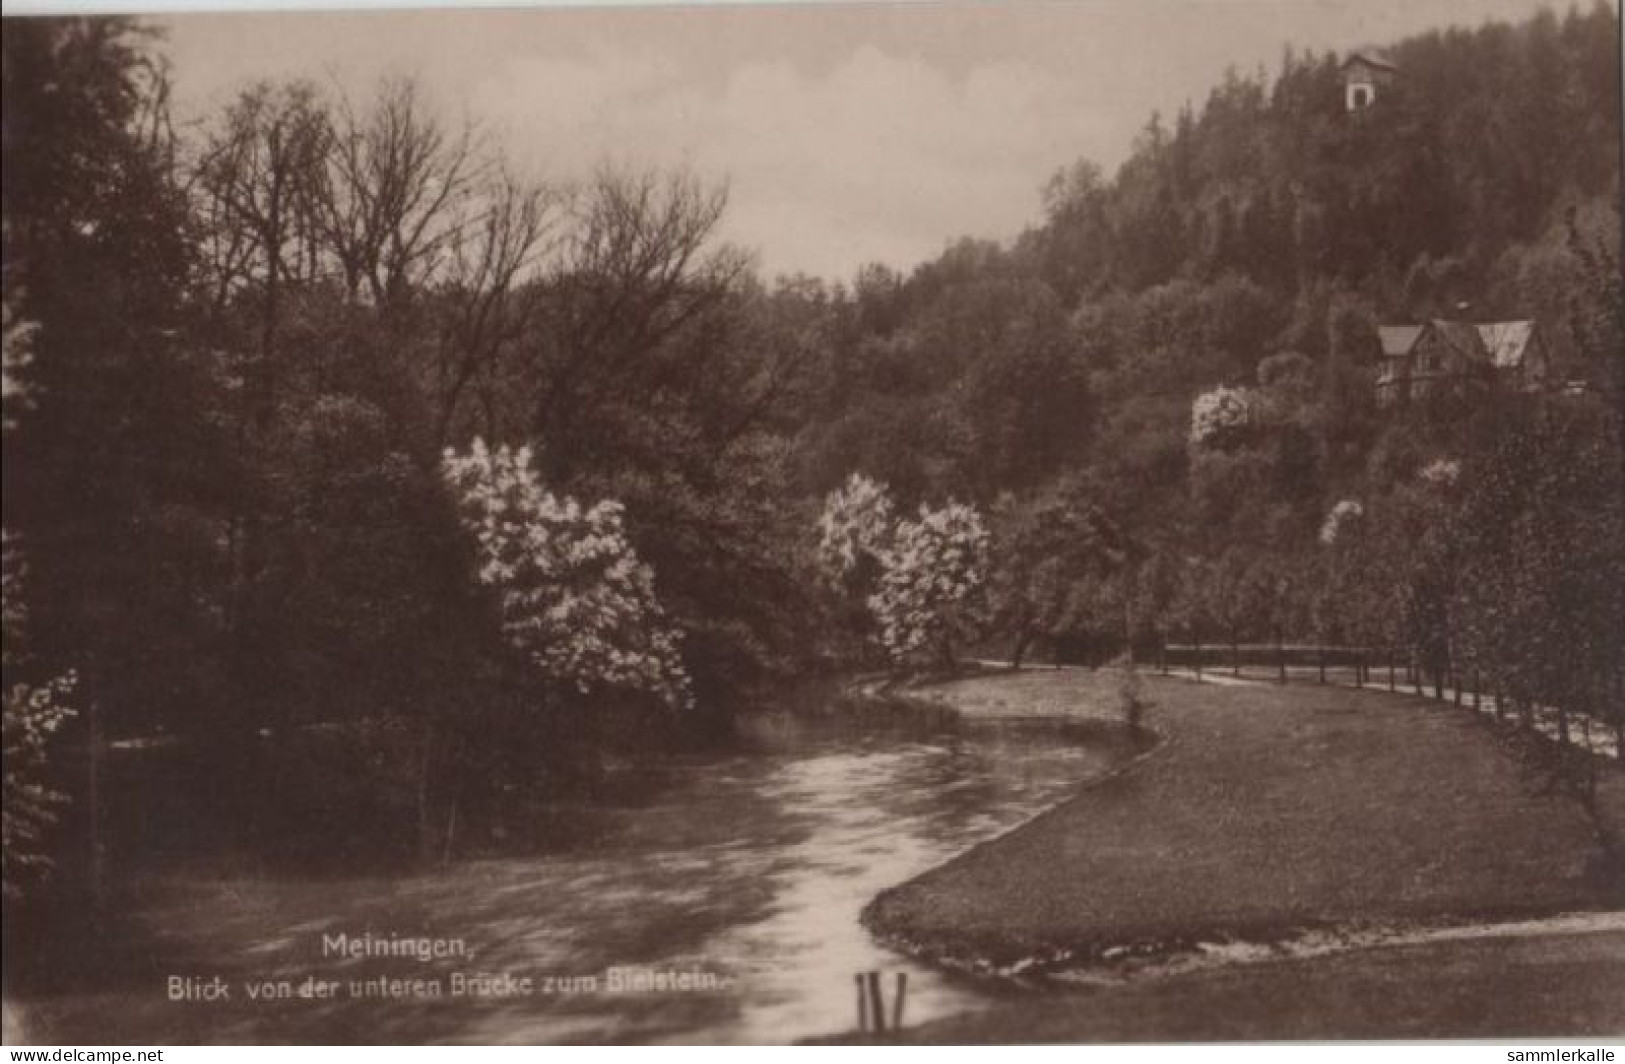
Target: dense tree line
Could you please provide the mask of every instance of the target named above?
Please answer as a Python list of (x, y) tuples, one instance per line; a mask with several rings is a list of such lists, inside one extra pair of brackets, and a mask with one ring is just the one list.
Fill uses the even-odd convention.
[[(7, 792), (31, 795), (35, 837), (57, 816), (70, 868), (96, 878), (111, 738), (171, 739), (199, 754), (184, 776), (239, 843), (261, 850), (363, 823), (399, 848), (451, 852), (456, 823), (478, 824), (522, 791), (569, 782), (604, 747), (704, 735), (798, 675), (866, 659), (944, 664), (992, 640), (1019, 658), (1041, 644), (1147, 650), (1162, 642), (1312, 641), (1357, 645), (1618, 725), (1624, 576), (1617, 16), (1601, 4), (1587, 12), (1428, 34), (1393, 46), (1399, 76), (1371, 109), (1346, 113), (1336, 56), (1287, 54), (1275, 75), (1230, 75), (1200, 108), (1153, 121), (1114, 178), (1081, 161), (1044, 187), (1042, 219), (1007, 245), (964, 240), (908, 273), (867, 266), (848, 282), (755, 276), (748, 253), (718, 239), (727, 191), (689, 173), (605, 169), (568, 188), (531, 183), (475, 128), (448, 120), (412, 81), (388, 81), (357, 98), (304, 82), (249, 85), (198, 130), (175, 130), (158, 39), (123, 19), (13, 20), (5, 37)], [(1372, 401), (1374, 325), (1451, 311), (1468, 301), (1470, 317), (1539, 319), (1573, 393), (1446, 400), (1379, 412)]]
[[(175, 133), (159, 40), (128, 20), (20, 20), (5, 36), (5, 184), (7, 608), (26, 603), (26, 643), (7, 637), (7, 684), (42, 692), (72, 669), (76, 716), (51, 787), (78, 798), (75, 853), (92, 866), (105, 837), (97, 794), (113, 739), (171, 742), (195, 753), (183, 776), (243, 843), (260, 848), (357, 820), (430, 846), (457, 814), (514, 784), (569, 771), (569, 752), (656, 731), (701, 733), (790, 667), (807, 638), (794, 520), (775, 497), (784, 450), (770, 422), (807, 354), (799, 329), (779, 321), (740, 253), (715, 238), (727, 195), (688, 174), (602, 170), (575, 188), (542, 187), (518, 176), (479, 130), (447, 121), (411, 81), (387, 81), (359, 100), (303, 82), (249, 85), (196, 133)], [(681, 699), (639, 681), (626, 656), (649, 651), (648, 634), (596, 614), (630, 603), (673, 626), (653, 650), (684, 686)], [(471, 536), (495, 490), (495, 506), (540, 499), (519, 539)], [(485, 471), (450, 459), (479, 437), (528, 468)], [(527, 534), (553, 543), (556, 554), (520, 565), (521, 592), (501, 569)], [(323, 757), (324, 728), (349, 749), (315, 786), (303, 773)], [(568, 668), (550, 635), (603, 636)], [(351, 788), (352, 809), (333, 802), (333, 773), (377, 784)], [(8, 700), (7, 769), (42, 758), (13, 744)]]

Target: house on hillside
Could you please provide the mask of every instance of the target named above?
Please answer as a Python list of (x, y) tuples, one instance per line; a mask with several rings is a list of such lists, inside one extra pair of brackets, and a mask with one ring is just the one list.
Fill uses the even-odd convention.
[(1350, 114), (1361, 111), (1375, 104), (1379, 88), (1389, 85), (1398, 73), (1398, 69), (1383, 52), (1375, 49), (1364, 49), (1350, 53), (1340, 66), (1345, 88), (1345, 107)]
[(1536, 323), (1530, 320), (1476, 323), (1433, 318), (1419, 325), (1385, 325), (1378, 328), (1381, 364), (1375, 387), (1378, 406), (1445, 396), (1466, 396), (1483, 387), (1515, 391), (1532, 391), (1544, 387), (1552, 370), (1549, 355)]

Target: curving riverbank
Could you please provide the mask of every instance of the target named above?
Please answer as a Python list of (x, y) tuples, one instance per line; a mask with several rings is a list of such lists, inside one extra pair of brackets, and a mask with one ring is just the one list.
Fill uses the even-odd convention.
[[(73, 967), (5, 987), (3, 1026), (8, 1043), (332, 1042), (467, 1043), (645, 1042), (768, 1043), (840, 1032), (853, 1024), (852, 972), (877, 969), (908, 974), (908, 1015), (916, 1024), (976, 1010), (991, 1000), (984, 985), (897, 957), (860, 928), (858, 914), (874, 895), (1024, 821), (1074, 792), (1077, 780), (1107, 771), (1136, 751), (1117, 729), (1064, 720), (982, 722), (929, 703), (848, 705), (829, 699), (744, 721), (734, 741), (720, 747), (642, 762), (603, 795), (578, 794), (538, 806), (535, 841), (484, 857), (390, 874), (317, 875), (259, 870), (205, 860), (178, 860), (131, 870), (111, 925), (76, 949), (51, 944)], [(467, 954), (423, 959), (328, 951), (326, 937), (368, 934), (462, 942)], [(238, 990), (228, 1002), (168, 1002), (165, 979), (170, 972), (221, 978)], [(311, 977), (338, 982), (345, 991), (328, 999), (244, 1000), (248, 982), (302, 984)], [(616, 972), (695, 972), (692, 992), (622, 992)], [(530, 981), (535, 994), (452, 995), (459, 972)], [(385, 977), (435, 983), (443, 994), (397, 997), (352, 996), (351, 985)]]
[[(1120, 973), (1251, 944), (1273, 948), (1311, 936), (1361, 945), (1409, 929), (1619, 908), (1619, 884), (1601, 876), (1591, 826), (1577, 805), (1560, 797), (1536, 797), (1499, 735), (1470, 713), (1402, 696), (1314, 687), (1223, 687), (1147, 677), (1151, 724), (1167, 741), (1149, 756), (1087, 785), (1081, 793), (1014, 830), (877, 897), (864, 911), (865, 924), (889, 944), (948, 966), (1027, 977), (1082, 971)], [(1115, 715), (1116, 678), (1109, 673), (1037, 670), (1009, 676), (984, 676), (927, 690), (965, 715)], [(1102, 1026), (1094, 989), (1089, 1011), (1095, 1026), (1068, 1026), (1069, 1001), (1025, 1006), (1055, 1013), (1047, 1037), (1123, 1036), (1135, 1026)], [(1579, 959), (1587, 972), (1608, 971), (1612, 989), (1625, 989), (1625, 935), (1614, 930), (1613, 949)], [(1316, 1037), (1296, 1013), (1250, 1029), (1250, 1037)], [(1625, 815), (1625, 777), (1609, 768), (1602, 801), (1615, 818)], [(995, 1015), (947, 1022), (953, 1040), (1003, 1028)], [(1184, 1037), (1189, 1027), (1147, 1020), (1142, 1037)], [(1429, 949), (1461, 958), (1469, 946), (1427, 943), (1411, 959), (1418, 972)], [(1218, 987), (1244, 977), (1192, 971), (1177, 978)], [(1299, 958), (1293, 964), (1357, 968), (1363, 961)], [(1624, 1005), (1605, 1022), (1625, 1030)], [(1328, 1015), (1320, 1038), (1344, 1030)], [(1381, 1024), (1353, 1024), (1372, 1038)], [(1538, 949), (1526, 940), (1506, 955)]]

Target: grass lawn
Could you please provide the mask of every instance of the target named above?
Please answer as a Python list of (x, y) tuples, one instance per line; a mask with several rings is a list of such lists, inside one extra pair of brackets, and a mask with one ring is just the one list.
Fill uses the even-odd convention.
[[(1204, 941), (1277, 939), (1306, 929), (1396, 927), (1617, 907), (1619, 885), (1598, 879), (1592, 828), (1577, 804), (1558, 796), (1539, 798), (1493, 728), (1469, 711), (1400, 695), (1314, 686), (1218, 686), (1146, 676), (1144, 695), (1155, 704), (1146, 722), (1165, 737), (1164, 745), (1125, 772), (1105, 778), (1043, 816), (875, 899), (864, 916), (869, 926), (898, 945), (951, 962), (1004, 966), (1026, 958), (1080, 961), (1118, 946), (1161, 952)], [(1115, 715), (1117, 676), (1107, 672), (1035, 670), (1012, 676), (985, 676), (926, 690), (966, 713)], [(1617, 823), (1625, 817), (1625, 780), (1615, 766), (1606, 767), (1603, 801)]]

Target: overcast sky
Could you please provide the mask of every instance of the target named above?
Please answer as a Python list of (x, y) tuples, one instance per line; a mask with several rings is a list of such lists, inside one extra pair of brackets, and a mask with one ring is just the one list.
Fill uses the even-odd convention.
[(1037, 217), (1039, 187), (1058, 167), (1082, 155), (1113, 171), (1154, 109), (1171, 115), (1187, 99), (1198, 105), (1228, 67), (1277, 69), (1285, 44), (1322, 51), (1385, 42), (1426, 28), (1523, 17), (1543, 6), (1538, 0), (1027, 0), (1019, 3), (766, 5), (693, 7), (182, 15), (164, 18), (182, 109), (198, 114), (224, 101), (249, 78), (304, 75), (362, 90), (384, 74), (416, 74), (450, 111), (466, 111), (501, 139), (517, 162), (543, 176), (568, 181), (602, 160), (641, 166), (682, 164), (731, 184), (727, 237), (758, 252), (765, 274), (798, 271), (845, 279), (868, 260), (907, 268), (963, 235), (1009, 239)]

